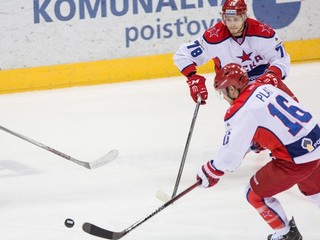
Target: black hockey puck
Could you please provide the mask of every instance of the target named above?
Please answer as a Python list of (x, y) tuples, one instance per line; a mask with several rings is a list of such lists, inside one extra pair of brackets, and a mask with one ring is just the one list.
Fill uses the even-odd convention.
[(69, 219), (66, 219), (64, 223), (66, 227), (71, 228), (74, 226), (74, 221), (72, 219), (68, 218)]

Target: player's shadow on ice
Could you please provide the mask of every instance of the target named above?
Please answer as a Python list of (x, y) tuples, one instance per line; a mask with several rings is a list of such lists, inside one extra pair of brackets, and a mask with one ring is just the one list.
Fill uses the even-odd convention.
[(0, 160), (0, 178), (5, 178), (22, 176), (38, 174), (39, 172), (39, 171), (35, 169), (28, 166), (22, 164), (13, 160), (9, 160), (5, 159), (4, 160)]

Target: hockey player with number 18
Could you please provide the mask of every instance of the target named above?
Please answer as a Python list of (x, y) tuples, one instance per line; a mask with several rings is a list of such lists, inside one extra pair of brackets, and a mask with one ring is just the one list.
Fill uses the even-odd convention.
[(320, 128), (312, 115), (298, 103), (284, 92), (269, 84), (262, 84), (258, 82), (249, 84), (249, 78), (246, 71), (238, 64), (231, 63), (222, 68), (215, 76), (214, 87), (231, 105), (224, 118), (226, 130), (222, 146), (214, 160), (209, 161), (200, 168), (197, 177), (205, 188), (214, 186), (225, 173), (235, 171), (240, 165), (245, 156), (252, 139), (271, 151), (272, 160), (257, 171), (251, 178), (246, 191), (246, 197), (248, 201), (257, 211), (266, 223), (274, 230), (274, 234), (268, 236), (268, 240), (302, 240), (302, 236), (298, 230), (293, 218), (289, 221), (280, 203), (274, 196), (296, 185), (307, 198), (314, 201), (320, 208)]
[(190, 89), (190, 93), (194, 101), (197, 102), (197, 97), (199, 93), (204, 105), (208, 95), (206, 84), (206, 79), (197, 73), (196, 67), (213, 60), (216, 73), (224, 66), (230, 63), (239, 63), (248, 73), (250, 81), (257, 80), (264, 83), (269, 83), (281, 89), (294, 98), (296, 97), (283, 82), (289, 73), (290, 63), (290, 58), (284, 48), (282, 40), (278, 35), (270, 26), (251, 18), (247, 18), (247, 6), (244, 0), (226, 0), (222, 7), (222, 21), (216, 24), (205, 31), (203, 35), (191, 43), (186, 43), (182, 44), (173, 57), (174, 62), (183, 75), (187, 76), (187, 83)]

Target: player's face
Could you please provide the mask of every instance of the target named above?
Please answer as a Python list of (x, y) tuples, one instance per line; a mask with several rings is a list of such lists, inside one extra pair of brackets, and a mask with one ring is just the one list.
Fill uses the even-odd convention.
[(218, 93), (223, 96), (224, 99), (231, 105), (232, 105), (234, 100), (239, 96), (239, 93), (238, 88), (237, 90), (234, 86), (230, 86), (225, 89), (218, 90)]
[(245, 18), (242, 16), (236, 15), (238, 16), (226, 16), (224, 17), (224, 21), (231, 34), (234, 36), (241, 36), (244, 28), (244, 24)]

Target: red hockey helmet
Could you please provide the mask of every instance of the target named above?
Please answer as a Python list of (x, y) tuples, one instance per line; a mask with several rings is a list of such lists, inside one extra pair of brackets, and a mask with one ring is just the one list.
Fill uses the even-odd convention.
[(247, 6), (244, 0), (226, 0), (223, 5), (222, 10), (222, 14), (225, 16), (231, 16), (242, 15), (247, 13)]
[(234, 86), (236, 87), (234, 88), (241, 89), (249, 83), (249, 78), (247, 73), (241, 66), (241, 65), (234, 63), (230, 63), (225, 66), (218, 72), (216, 74), (214, 81), (214, 88), (219, 91), (219, 90), (223, 90), (230, 86)]

